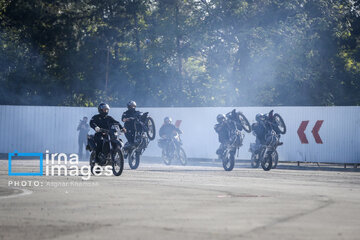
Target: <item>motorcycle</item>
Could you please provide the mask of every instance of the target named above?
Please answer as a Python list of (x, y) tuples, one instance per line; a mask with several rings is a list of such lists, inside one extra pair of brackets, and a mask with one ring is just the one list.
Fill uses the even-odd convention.
[(225, 171), (229, 171), (233, 170), (235, 163), (235, 157), (236, 151), (239, 151), (239, 149), (242, 145), (243, 140), (245, 135), (241, 133), (240, 128), (247, 132), (251, 132), (251, 127), (248, 120), (247, 119), (241, 112), (236, 112), (235, 108), (234, 110), (226, 115), (227, 117), (227, 122), (230, 126), (230, 140), (228, 144), (226, 145), (225, 149), (221, 155), (221, 159), (223, 164), (223, 167)]
[(254, 168), (258, 168), (260, 164), (263, 169), (263, 170), (268, 171), (273, 168), (276, 168), (278, 163), (278, 154), (276, 149), (278, 145), (279, 141), (279, 137), (273, 130), (271, 133), (267, 135), (266, 140), (266, 144), (262, 145), (257, 145), (253, 142), (250, 146), (251, 152), (252, 150), (251, 162), (251, 166)]
[(166, 165), (170, 165), (172, 161), (173, 160), (178, 159), (184, 167), (187, 163), (187, 159), (186, 154), (184, 150), (181, 146), (182, 142), (178, 133), (177, 133), (171, 138), (163, 139), (159, 139), (159, 145), (162, 149), (162, 158), (164, 162)]
[(91, 152), (89, 161), (91, 169), (92, 174), (97, 174), (101, 171), (94, 169), (96, 165), (103, 166), (112, 165), (112, 171), (115, 176), (119, 176), (122, 174), (124, 166), (124, 157), (122, 149), (123, 144), (120, 138), (121, 131), (118, 125), (112, 125), (110, 130), (104, 129), (99, 129), (102, 134), (102, 149), (98, 156), (98, 160), (96, 163), (96, 143), (94, 139), (94, 135), (88, 135), (87, 149)]
[(144, 112), (146, 113), (137, 116), (133, 119), (134, 121), (135, 137), (134, 145), (130, 146), (130, 144), (126, 143), (124, 148), (128, 150), (125, 151), (125, 158), (128, 158), (129, 165), (131, 169), (137, 169), (140, 163), (140, 157), (143, 153), (147, 147), (150, 141), (155, 139), (156, 132), (154, 120), (150, 117), (148, 112)]
[(274, 132), (276, 131), (271, 131), (271, 133), (267, 135), (266, 141), (266, 145), (263, 145), (259, 156), (260, 158), (261, 165), (263, 169), (263, 170), (268, 171), (272, 168), (276, 168), (278, 161), (278, 154), (276, 150), (277, 147), (279, 142), (279, 136)]
[[(274, 121), (271, 125), (271, 130), (266, 134), (265, 139), (265, 144), (262, 145), (251, 142), (249, 151), (252, 153), (251, 160), (251, 168), (258, 168), (261, 163), (263, 170), (268, 171), (273, 168), (274, 170), (278, 164), (278, 153), (276, 149), (279, 145), (279, 144), (280, 134), (285, 134), (286, 132), (286, 126), (281, 116), (277, 112), (274, 116)], [(280, 133), (279, 135), (276, 132)], [(276, 129), (277, 131), (273, 130)]]

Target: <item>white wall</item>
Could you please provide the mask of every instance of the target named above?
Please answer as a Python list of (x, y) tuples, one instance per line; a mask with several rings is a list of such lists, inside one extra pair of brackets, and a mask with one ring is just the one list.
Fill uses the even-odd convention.
[[(296, 161), (347, 163), (360, 163), (360, 139), (360, 107), (243, 107), (235, 109), (243, 112), (250, 122), (254, 122), (255, 115), (260, 112), (265, 113), (273, 109), (283, 117), (287, 126), (287, 133), (282, 138), (284, 145), (278, 148), (280, 160)], [(64, 152), (68, 153), (77, 152), (77, 133), (76, 129), (80, 119), (84, 116), (90, 117), (97, 113), (97, 108), (64, 107), (26, 106), (0, 106), (0, 152), (5, 153), (17, 150), (21, 152), (43, 152), (47, 150), (54, 152)], [(218, 146), (217, 136), (213, 128), (217, 114), (230, 112), (234, 108), (138, 108), (143, 112), (148, 111), (155, 121), (157, 129), (157, 134), (165, 116), (171, 116), (173, 121), (182, 120), (180, 128), (184, 131), (182, 137), (187, 156), (197, 158), (216, 158), (215, 152)], [(255, 137), (251, 134), (246, 133), (243, 147), (240, 150), (239, 159), (249, 159), (251, 155), (248, 151), (250, 142), (255, 142)], [(300, 123), (307, 119), (309, 123), (305, 131), (309, 144), (301, 144), (297, 133)], [(317, 120), (324, 120), (319, 132), (324, 144), (316, 144), (311, 131)], [(160, 156), (160, 150), (157, 145), (157, 139), (154, 139), (143, 155), (147, 156)], [(110, 115), (119, 120), (125, 108), (111, 108)]]

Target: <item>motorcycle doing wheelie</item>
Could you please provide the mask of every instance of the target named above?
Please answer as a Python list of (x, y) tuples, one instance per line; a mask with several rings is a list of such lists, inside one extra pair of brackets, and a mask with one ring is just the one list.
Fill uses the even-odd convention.
[(187, 163), (187, 159), (186, 154), (183, 148), (181, 147), (182, 143), (179, 133), (175, 132), (173, 136), (171, 138), (167, 138), (159, 139), (158, 145), (162, 148), (162, 158), (164, 162), (166, 165), (170, 165), (173, 160), (179, 160), (184, 167)]
[(155, 139), (156, 132), (154, 120), (150, 117), (148, 112), (143, 113), (145, 114), (140, 114), (134, 118), (133, 117), (134, 123), (135, 135), (134, 140), (134, 144), (130, 146), (129, 143), (126, 143), (125, 146), (126, 151), (124, 151), (125, 158), (128, 158), (129, 165), (131, 169), (137, 169), (140, 163), (140, 157), (143, 153), (147, 147), (150, 141)]
[(104, 129), (100, 129), (102, 143), (102, 147), (101, 151), (98, 155), (98, 161), (96, 161), (96, 143), (94, 139), (94, 135), (88, 135), (87, 149), (91, 152), (90, 157), (90, 165), (92, 174), (97, 174), (101, 171), (95, 167), (97, 165), (101, 166), (105, 166), (112, 165), (112, 171), (115, 176), (119, 176), (122, 174), (124, 166), (124, 156), (122, 150), (123, 143), (120, 138), (121, 131), (119, 125), (113, 124), (109, 130)]
[(251, 143), (249, 151), (252, 153), (251, 160), (251, 164), (252, 168), (258, 168), (260, 163), (264, 171), (268, 171), (272, 168), (275, 169), (278, 164), (278, 153), (276, 149), (279, 146), (280, 134), (286, 134), (286, 126), (281, 116), (277, 112), (274, 116), (274, 121), (267, 124), (270, 124), (270, 128), (269, 132), (265, 136), (265, 143), (261, 144)]
[(276, 168), (278, 161), (278, 154), (276, 148), (278, 147), (279, 139), (279, 135), (273, 130), (266, 135), (266, 137), (265, 144), (261, 145), (257, 145), (254, 143), (251, 144), (250, 147), (252, 154), (251, 160), (253, 168), (257, 168), (260, 164), (263, 169), (263, 170), (268, 171), (272, 168)]
[(247, 132), (251, 132), (251, 127), (248, 120), (247, 119), (241, 112), (236, 112), (235, 108), (234, 110), (226, 115), (227, 117), (227, 124), (229, 124), (230, 130), (230, 138), (228, 144), (226, 144), (225, 149), (221, 155), (221, 159), (223, 164), (223, 167), (225, 171), (229, 171), (233, 170), (235, 163), (235, 157), (236, 151), (239, 151), (239, 149), (242, 145), (243, 140), (244, 136), (239, 129), (245, 129), (243, 130)]

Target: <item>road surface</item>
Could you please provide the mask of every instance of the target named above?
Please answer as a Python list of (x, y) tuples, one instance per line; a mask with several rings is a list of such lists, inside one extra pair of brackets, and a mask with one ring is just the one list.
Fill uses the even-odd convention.
[[(187, 239), (318, 239), (360, 239), (360, 172), (351, 170), (317, 171), (313, 167), (307, 170), (294, 168), (276, 169), (266, 172), (261, 169), (241, 168), (237, 167), (231, 172), (225, 172), (219, 164), (212, 166), (167, 166), (160, 164), (141, 163), (138, 170), (129, 170), (128, 164), (121, 177), (93, 176), (87, 182), (78, 177), (57, 176), (23, 177), (7, 176), (7, 161), (0, 161), (0, 239), (25, 239), (29, 240), (48, 239), (103, 239), (107, 238), (118, 239), (176, 239), (180, 240)], [(33, 167), (30, 160), (15, 166), (20, 170), (27, 171)]]

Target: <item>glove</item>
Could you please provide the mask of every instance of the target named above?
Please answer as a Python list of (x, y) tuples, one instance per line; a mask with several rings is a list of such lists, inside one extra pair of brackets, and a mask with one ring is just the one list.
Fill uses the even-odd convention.
[(100, 132), (100, 128), (97, 126), (96, 125), (95, 130), (96, 132)]

